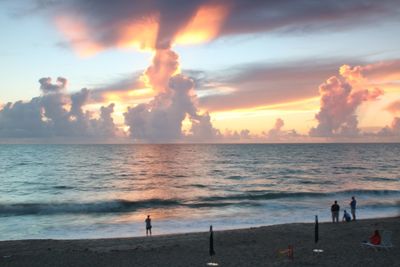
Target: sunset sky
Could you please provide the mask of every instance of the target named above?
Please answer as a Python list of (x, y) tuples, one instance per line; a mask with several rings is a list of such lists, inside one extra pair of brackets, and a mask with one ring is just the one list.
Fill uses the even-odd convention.
[(107, 1), (103, 0), (30, 0), (22, 1), (0, 0), (0, 19), (2, 37), (0, 44), (0, 142), (52, 141), (57, 142), (206, 142), (363, 142), (400, 141), (400, 5), (398, 1), (297, 1), (197, 0), (193, 1), (163, 0), (136, 1), (122, 0)]

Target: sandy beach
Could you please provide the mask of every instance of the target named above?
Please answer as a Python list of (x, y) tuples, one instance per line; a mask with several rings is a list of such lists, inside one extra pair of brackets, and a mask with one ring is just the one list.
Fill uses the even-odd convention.
[[(320, 240), (316, 246), (314, 240), (314, 223), (300, 223), (268, 226), (246, 229), (214, 231), (215, 249), (216, 253), (215, 260), (221, 266), (400, 266), (400, 248), (399, 244), (400, 228), (400, 217), (391, 218), (362, 220), (355, 222), (334, 224), (330, 223), (319, 223)], [(209, 259), (208, 253), (209, 243), (209, 232), (183, 234), (125, 238), (80, 240), (34, 240), (4, 241), (0, 242), (0, 266), (205, 266)], [(393, 231), (392, 237), (394, 246), (390, 251), (383, 250), (377, 251), (360, 247), (361, 241), (367, 239), (374, 229)], [(279, 249), (285, 249), (291, 244), (294, 248), (294, 260), (278, 254)], [(312, 252), (315, 247), (325, 251), (317, 255)]]

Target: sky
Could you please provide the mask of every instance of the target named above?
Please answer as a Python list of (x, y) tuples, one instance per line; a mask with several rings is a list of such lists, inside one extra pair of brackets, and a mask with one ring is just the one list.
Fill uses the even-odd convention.
[(103, 0), (0, 0), (0, 18), (2, 40), (0, 44), (0, 143), (60, 142), (143, 143), (226, 142), (400, 142), (400, 4), (396, 1), (319, 1), (301, 0), (297, 1), (195, 0), (154, 0), (144, 1), (122, 0), (109, 1)]

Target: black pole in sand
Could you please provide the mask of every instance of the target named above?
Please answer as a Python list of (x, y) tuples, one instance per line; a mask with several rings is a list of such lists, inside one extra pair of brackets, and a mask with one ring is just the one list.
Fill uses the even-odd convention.
[(319, 228), (318, 221), (318, 217), (316, 214), (315, 219), (315, 244), (317, 244), (319, 240)]
[(213, 257), (216, 253), (215, 252), (214, 247), (213, 232), (212, 225), (210, 225), (210, 231), (209, 248), (210, 262), (206, 264), (209, 266), (218, 266), (218, 263), (214, 263), (213, 261)]
[(214, 247), (213, 234), (212, 224), (210, 227), (210, 236), (209, 251), (210, 257), (213, 258), (211, 257), (215, 255)]

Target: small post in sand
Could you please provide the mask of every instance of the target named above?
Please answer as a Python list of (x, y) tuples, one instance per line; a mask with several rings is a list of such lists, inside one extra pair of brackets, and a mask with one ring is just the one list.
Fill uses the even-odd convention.
[[(319, 230), (318, 217), (319, 216), (315, 215), (315, 231), (314, 235), (315, 239), (314, 238), (315, 244), (316, 246), (319, 240)], [(324, 251), (322, 249), (314, 248), (313, 251), (316, 255), (318, 255)]]
[(213, 257), (215, 254), (214, 248), (213, 233), (212, 225), (210, 225), (210, 231), (209, 248), (210, 262), (206, 264), (208, 265), (206, 266), (218, 266), (218, 263), (214, 262), (213, 261)]

